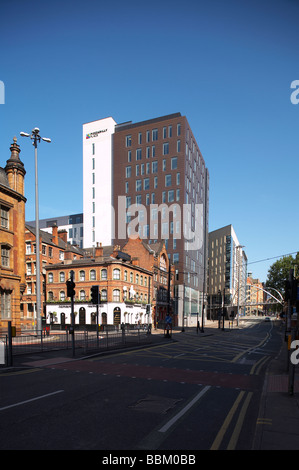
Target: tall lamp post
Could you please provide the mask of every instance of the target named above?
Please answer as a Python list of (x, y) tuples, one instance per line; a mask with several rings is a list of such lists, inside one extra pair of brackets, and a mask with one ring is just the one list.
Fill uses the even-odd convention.
[(40, 276), (40, 253), (39, 246), (40, 242), (39, 231), (39, 214), (38, 191), (38, 177), (37, 154), (37, 144), (42, 140), (49, 143), (51, 142), (51, 139), (39, 136), (39, 128), (35, 127), (32, 131), (31, 135), (24, 132), (20, 132), (20, 135), (24, 137), (30, 137), (35, 148), (35, 212), (36, 234), (36, 306), (37, 324), (36, 328), (38, 332), (42, 330), (41, 309), (41, 299)]
[[(240, 291), (240, 250), (239, 252), (238, 269), (238, 297), (237, 314), (237, 328), (239, 325), (239, 309), (240, 301), (239, 303)], [(239, 245), (235, 247), (239, 250), (245, 247), (244, 245)], [(243, 268), (243, 260), (241, 260), (241, 271)]]

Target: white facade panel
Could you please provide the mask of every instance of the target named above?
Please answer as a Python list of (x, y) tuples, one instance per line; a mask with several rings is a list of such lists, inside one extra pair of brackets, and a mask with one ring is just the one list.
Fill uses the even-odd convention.
[(99, 242), (104, 245), (111, 245), (114, 233), (114, 213), (112, 205), (112, 159), (113, 155), (112, 150), (112, 137), (116, 123), (111, 116), (107, 118), (83, 124), (83, 203), (84, 225), (84, 248), (94, 246)]

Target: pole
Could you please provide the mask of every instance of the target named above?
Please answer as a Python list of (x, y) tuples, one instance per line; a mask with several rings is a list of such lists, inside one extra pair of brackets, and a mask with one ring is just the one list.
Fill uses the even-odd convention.
[[(71, 320), (72, 332), (71, 330), (72, 338), (72, 352), (74, 358), (75, 356), (75, 324), (74, 305), (74, 297), (72, 294), (71, 299)], [(72, 269), (70, 272), (70, 279), (73, 283), (74, 272)]]
[(37, 332), (42, 330), (41, 317), (41, 297), (40, 274), (40, 245), (39, 222), (39, 209), (38, 186), (38, 170), (37, 147), (37, 135), (34, 139), (35, 155), (35, 211), (36, 233), (36, 307), (37, 323), (36, 328)]

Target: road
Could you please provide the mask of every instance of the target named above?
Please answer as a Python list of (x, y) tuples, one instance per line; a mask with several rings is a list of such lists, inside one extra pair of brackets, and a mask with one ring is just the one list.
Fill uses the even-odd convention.
[(217, 330), (206, 336), (189, 332), (173, 334), (176, 341), (167, 341), (149, 348), (41, 367), (36, 367), (0, 374), (0, 449), (44, 449), (163, 450), (198, 450), (251, 449), (255, 431), (265, 371), (268, 363), (277, 354), (281, 344), (280, 332), (269, 322), (247, 322), (246, 328), (222, 331)]

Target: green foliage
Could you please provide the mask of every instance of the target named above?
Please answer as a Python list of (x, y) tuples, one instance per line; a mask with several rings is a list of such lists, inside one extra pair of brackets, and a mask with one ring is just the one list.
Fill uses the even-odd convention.
[(289, 277), (289, 273), (290, 269), (294, 269), (296, 277), (299, 277), (299, 252), (297, 252), (296, 257), (291, 256), (293, 255), (286, 256), (278, 260), (270, 266), (266, 283), (266, 287), (272, 287), (280, 291), (284, 295), (285, 286), (285, 282)]

